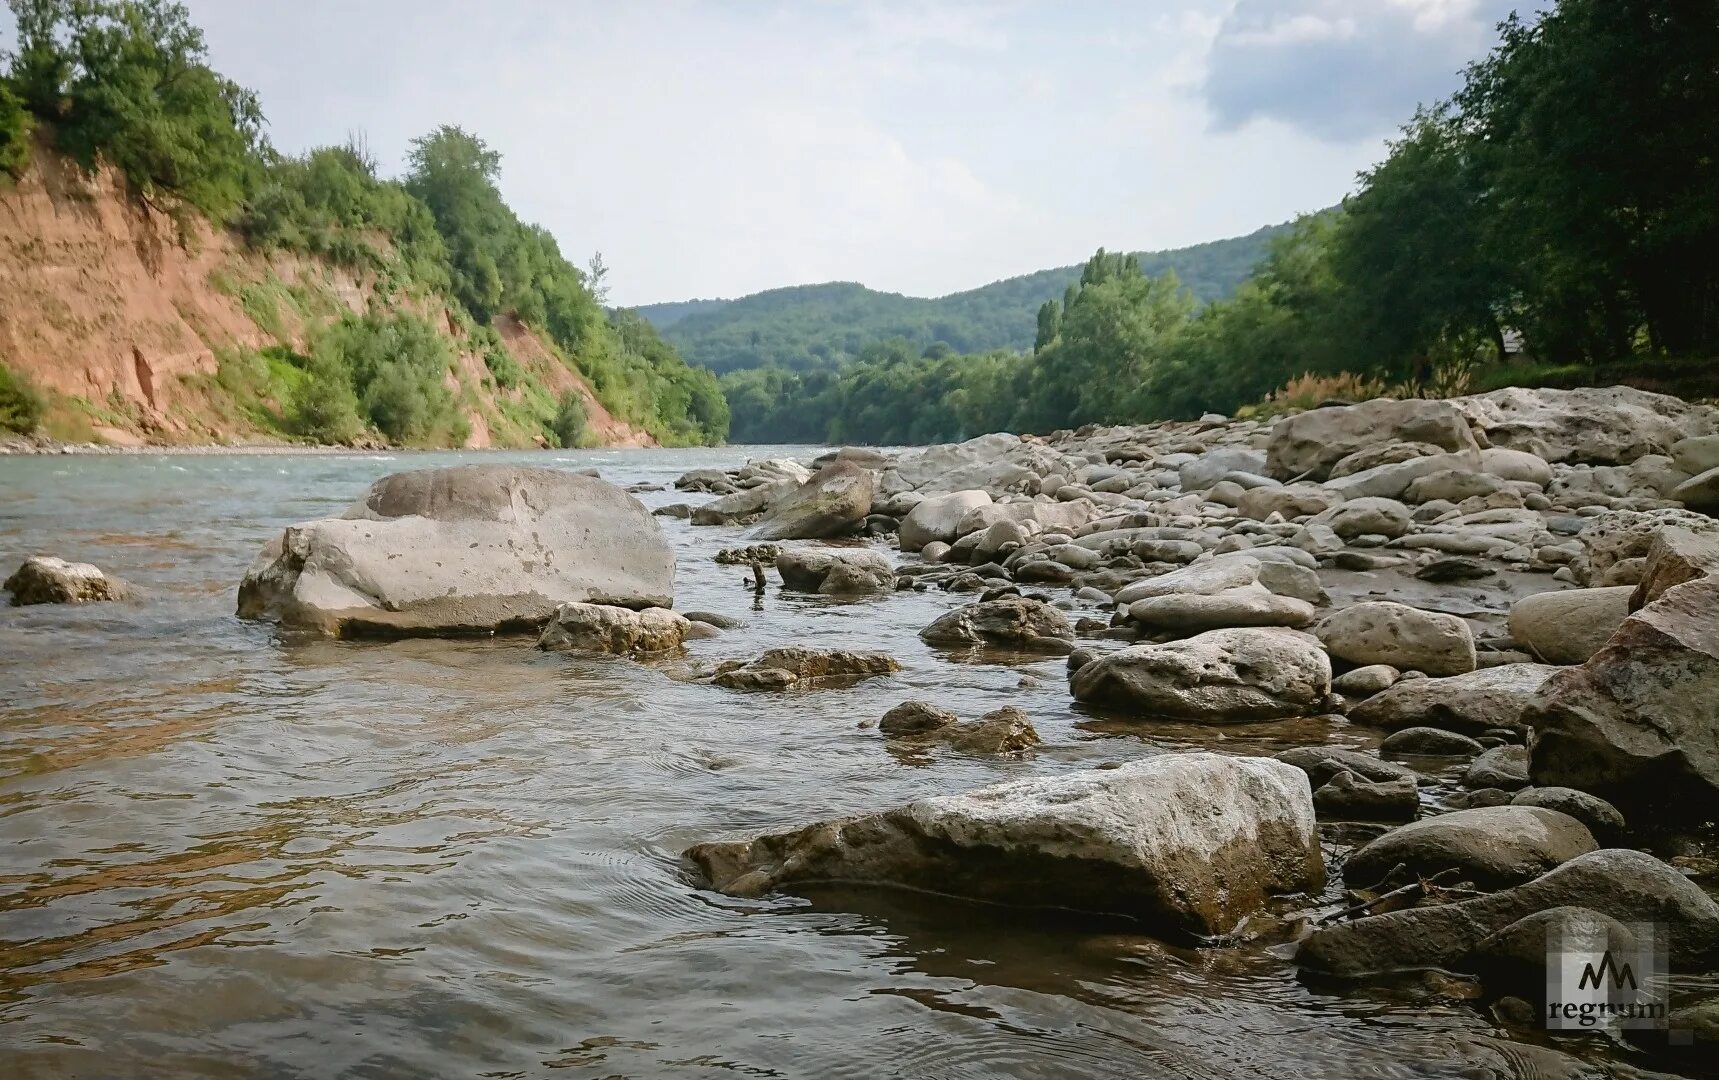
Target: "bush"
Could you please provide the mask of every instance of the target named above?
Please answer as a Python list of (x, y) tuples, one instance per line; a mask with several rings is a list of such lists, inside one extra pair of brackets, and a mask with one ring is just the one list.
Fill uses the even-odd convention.
[(287, 425), (292, 432), (320, 443), (335, 444), (352, 444), (363, 433), (364, 424), (359, 415), (357, 398), (352, 388), (350, 374), (343, 366), (325, 359), (315, 359), (307, 366), (305, 379), (293, 394), (287, 410)]
[(524, 370), (505, 348), (499, 345), (492, 345), (484, 351), (485, 364), (498, 386), (505, 389), (511, 389), (519, 386), (525, 382), (527, 377)]
[(586, 405), (582, 396), (575, 389), (563, 392), (559, 400), (556, 413), (550, 424), (551, 431), (562, 448), (575, 448), (581, 446), (588, 435), (589, 427)]
[(43, 398), (30, 382), (4, 365), (0, 363), (0, 428), (19, 433), (30, 433), (40, 425), (45, 407)]
[(0, 81), (0, 172), (16, 178), (22, 175), (30, 160), (30, 134), (33, 120), (18, 97), (12, 93), (4, 83)]

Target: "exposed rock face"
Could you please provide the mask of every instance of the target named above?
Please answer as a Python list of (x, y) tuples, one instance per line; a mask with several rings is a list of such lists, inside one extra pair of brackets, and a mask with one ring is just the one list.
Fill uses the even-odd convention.
[(1507, 388), (1456, 400), (1455, 405), (1484, 431), (1492, 446), (1525, 451), (1550, 462), (1578, 462), (1594, 464), (1627, 464), (1647, 454), (1662, 454), (1688, 436), (1712, 434), (1719, 411), (1670, 397), (1621, 386), (1565, 390), (1549, 388)]
[(776, 558), (776, 566), (785, 586), (794, 590), (832, 595), (861, 595), (893, 592), (895, 583), (894, 571), (888, 559), (878, 552), (864, 549), (848, 550), (821, 550), (800, 548), (780, 550)]
[(1532, 664), (1506, 664), (1445, 678), (1405, 680), (1353, 707), (1348, 714), (1353, 722), (1394, 730), (1422, 725), (1470, 735), (1482, 734), (1489, 729), (1521, 727), (1525, 706), (1547, 680), (1561, 669), (1553, 666)]
[(1071, 690), (1076, 700), (1124, 708), (1152, 716), (1220, 722), (1263, 720), (1314, 714), (1324, 707), (1330, 691), (1330, 662), (1314, 638), (1292, 630), (1272, 628), (1244, 628), (1209, 631), (1191, 638), (1164, 644), (1132, 646), (1100, 658), (1072, 673)]
[(1473, 671), (1477, 664), (1472, 633), (1466, 621), (1454, 615), (1425, 611), (1387, 600), (1360, 603), (1326, 616), (1312, 631), (1334, 656), (1357, 665), (1387, 664), (1402, 670), (1415, 670), (1437, 676), (1455, 675)]
[(665, 608), (649, 608), (637, 611), (605, 605), (569, 603), (560, 605), (540, 636), (539, 647), (546, 650), (634, 655), (667, 651), (677, 648), (684, 642), (690, 629), (689, 620)]
[(53, 556), (31, 556), (4, 583), (3, 588), (11, 594), (11, 605), (17, 606), (125, 600), (131, 596), (131, 589), (124, 581), (108, 576), (93, 564), (69, 562)]
[(1005, 596), (994, 600), (981, 602), (945, 614), (921, 631), (919, 636), (928, 643), (942, 645), (987, 645), (1066, 652), (1072, 649), (1074, 629), (1059, 611), (1042, 602), (1017, 596)]
[(1479, 451), (1463, 414), (1449, 402), (1438, 401), (1377, 399), (1365, 403), (1316, 409), (1280, 420), (1273, 428), (1267, 450), (1267, 469), (1271, 476), (1285, 480), (1307, 474), (1315, 479), (1325, 479), (1338, 461), (1364, 448), (1385, 443), (1427, 443), (1449, 452)]
[(821, 469), (793, 491), (777, 501), (750, 534), (752, 538), (762, 540), (813, 539), (841, 536), (856, 531), (870, 512), (875, 492), (875, 473), (843, 458)]
[(1561, 906), (1583, 906), (1624, 922), (1654, 921), (1665, 925), (1673, 970), (1701, 969), (1719, 960), (1719, 907), (1700, 887), (1650, 854), (1626, 849), (1604, 849), (1574, 858), (1531, 882), (1497, 893), (1449, 904), (1395, 911), (1317, 929), (1298, 949), (1295, 962), (1311, 970), (1346, 977), (1362, 977), (1418, 968), (1455, 968), (1484, 938), (1532, 914)]
[(744, 840), (696, 845), (686, 854), (716, 890), (737, 895), (756, 895), (793, 886), (834, 881), (904, 886), (1025, 906), (1055, 907), (1138, 916), (1155, 926), (1206, 935), (1226, 932), (1274, 895), (1308, 891), (1322, 884), (1323, 870), (1308, 783), (1299, 771), (1271, 760), (1198, 753), (1162, 755), (1113, 768), (1001, 784), (960, 795), (928, 798), (899, 808)]
[(594, 603), (633, 608), (668, 607), (673, 600), (674, 558), (654, 519), (637, 500), (601, 480), (568, 472), (500, 465), (470, 465), (393, 474), (375, 482), (365, 499), (338, 517), (292, 526), (266, 548), (240, 585), (238, 615), (341, 636), (429, 636), (534, 629), (546, 623), (560, 603)]
[(988, 492), (973, 490), (929, 497), (918, 503), (902, 520), (899, 533), (900, 548), (904, 551), (919, 551), (927, 544), (937, 541), (949, 543), (958, 538), (958, 527), (965, 516), (972, 510), (993, 504)]
[(1672, 807), (1683, 818), (1719, 805), (1719, 658), (1719, 579), (1705, 578), (1675, 586), (1625, 620), (1608, 644), (1579, 668), (1568, 669), (1548, 680), (1526, 707), (1522, 718), (1535, 729), (1530, 772), (1535, 784), (1571, 787), (1598, 794), (1623, 807)]
[(1522, 598), (1513, 605), (1508, 618), (1509, 633), (1521, 647), (1544, 663), (1566, 665), (1583, 663), (1602, 647), (1626, 617), (1635, 586), (1620, 586), (1609, 588), (1583, 589), (1538, 593)]
[(742, 690), (776, 690), (789, 688), (845, 685), (869, 677), (889, 674), (900, 670), (900, 664), (885, 653), (817, 649), (802, 647), (784, 647), (769, 650), (749, 663), (730, 662), (724, 665), (711, 680), (715, 685)]

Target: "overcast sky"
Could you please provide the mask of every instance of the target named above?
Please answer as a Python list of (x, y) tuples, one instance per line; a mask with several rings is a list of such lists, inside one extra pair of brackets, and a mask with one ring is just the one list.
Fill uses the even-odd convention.
[(628, 304), (749, 292), (789, 284), (848, 279), (907, 294), (936, 295), (1083, 258), (1094, 249), (1160, 249), (1238, 234), (1337, 202), (1417, 104), (1454, 90), (1461, 67), (1491, 47), (1499, 17), (1525, 0), (1240, 0), (923, 2), (484, 0), (188, 0), (218, 69), (260, 92), (275, 145), (291, 152), (363, 132), (387, 169), (397, 169), (409, 139), (443, 122), (466, 126), (502, 153), (504, 195), (524, 218), (547, 226), (577, 263), (600, 249), (611, 268), (611, 301)]

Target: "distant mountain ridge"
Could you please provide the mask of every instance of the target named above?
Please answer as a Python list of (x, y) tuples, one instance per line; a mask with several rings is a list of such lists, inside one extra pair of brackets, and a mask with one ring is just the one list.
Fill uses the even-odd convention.
[[(800, 371), (840, 367), (869, 345), (899, 336), (922, 348), (941, 341), (959, 353), (1032, 347), (1039, 307), (1078, 280), (1081, 264), (1043, 270), (937, 298), (922, 298), (877, 291), (851, 281), (775, 288), (732, 300), (701, 299), (646, 305), (636, 308), (688, 361), (720, 373), (754, 367), (778, 366)], [(1171, 270), (1202, 304), (1229, 296), (1265, 255), (1273, 238), (1291, 228), (1287, 223), (1262, 228), (1246, 235), (1164, 251), (1139, 253), (1143, 269), (1153, 276)]]

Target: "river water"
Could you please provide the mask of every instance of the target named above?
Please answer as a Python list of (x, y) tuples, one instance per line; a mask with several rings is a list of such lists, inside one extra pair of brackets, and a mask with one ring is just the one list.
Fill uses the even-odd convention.
[[(1106, 926), (883, 890), (742, 902), (698, 890), (677, 859), (689, 843), (1191, 745), (1260, 752), (1351, 734), (1314, 723), (1241, 729), (1147, 728), (1074, 710), (1059, 658), (985, 663), (928, 649), (914, 633), (958, 600), (936, 592), (849, 601), (768, 592), (756, 601), (742, 570), (711, 561), (738, 533), (662, 519), (679, 556), (678, 607), (733, 614), (746, 625), (689, 647), (694, 659), (744, 657), (781, 643), (889, 650), (906, 670), (852, 689), (751, 696), (676, 679), (683, 665), (540, 654), (526, 641), (295, 642), (232, 616), (236, 585), (256, 551), (285, 524), (338, 512), (385, 472), (474, 459), (599, 468), (610, 481), (667, 483), (687, 469), (811, 449), (743, 448), (507, 454), (108, 456), (0, 458), (0, 573), (37, 551), (94, 562), (142, 587), (141, 603), (0, 609), (0, 1076), (19, 1077), (1023, 1076), (1222, 1077), (1547, 1075), (1456, 987), (1386, 992), (1307, 987), (1267, 948), (1186, 949)], [(1046, 743), (1030, 761), (893, 758), (869, 722), (906, 697), (924, 697), (970, 717), (1008, 703), (1026, 708)], [(639, 496), (653, 507), (682, 497), (671, 489)]]

